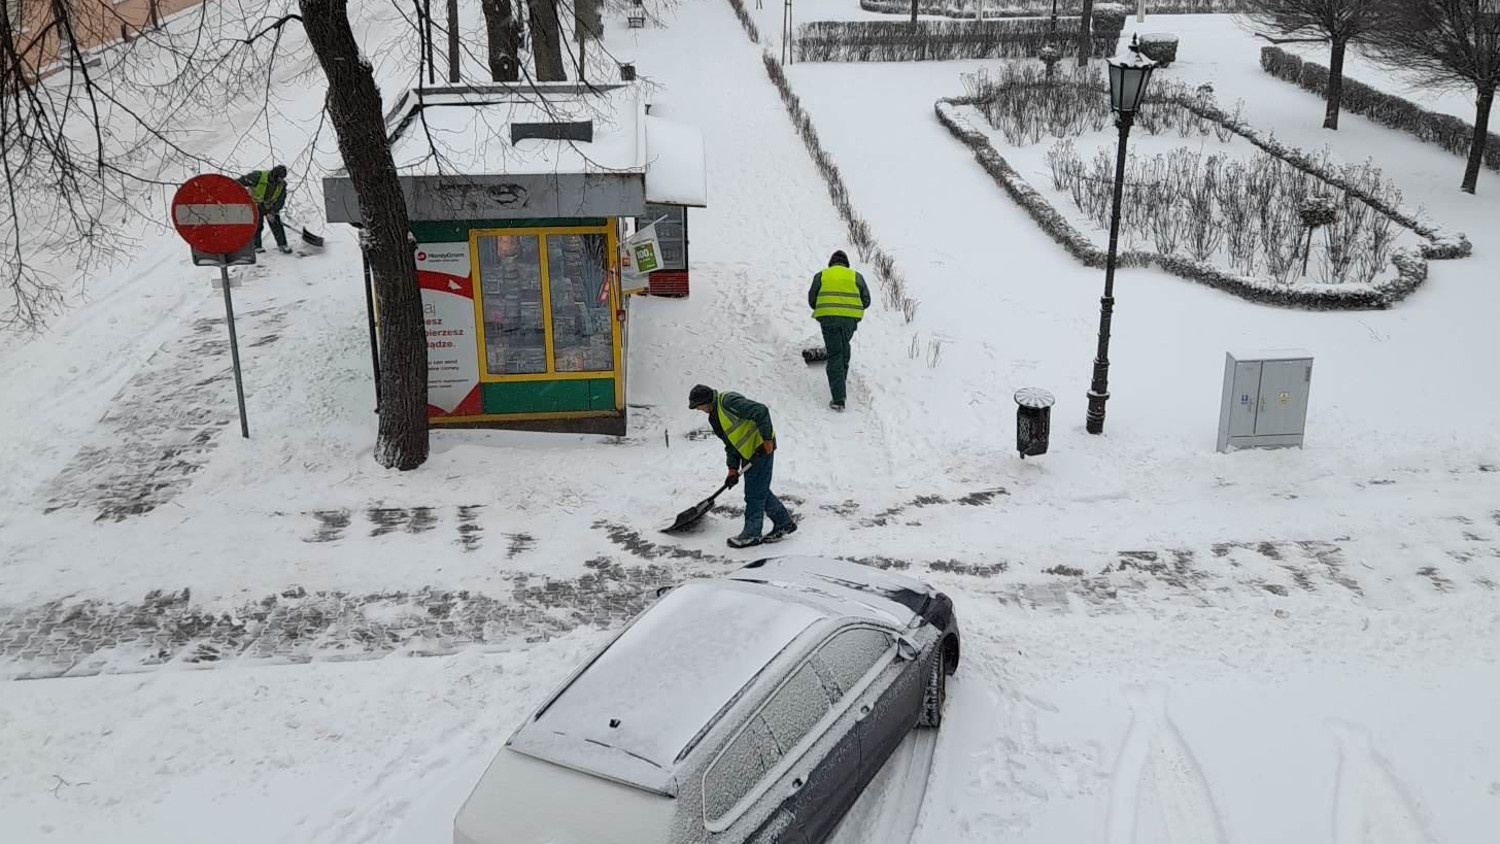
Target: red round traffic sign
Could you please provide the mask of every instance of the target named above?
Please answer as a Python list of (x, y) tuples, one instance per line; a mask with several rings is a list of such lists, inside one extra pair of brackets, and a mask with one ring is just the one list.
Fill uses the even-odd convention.
[(252, 240), (258, 227), (258, 209), (248, 190), (236, 180), (220, 174), (203, 174), (190, 179), (179, 187), (172, 200), (171, 211), (174, 227), (188, 244), (201, 252), (227, 255), (238, 251)]

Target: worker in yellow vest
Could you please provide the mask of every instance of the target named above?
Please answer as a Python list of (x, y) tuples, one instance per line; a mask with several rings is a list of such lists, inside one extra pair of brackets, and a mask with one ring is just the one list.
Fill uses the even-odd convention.
[[(690, 390), (689, 407), (707, 414), (713, 431), (725, 445), (728, 466), (727, 487), (736, 486), (744, 469), (745, 495), (744, 526), (740, 534), (727, 540), (730, 547), (739, 548), (780, 541), (798, 528), (785, 507), (771, 490), (775, 445), (775, 436), (768, 408), (737, 393), (718, 392), (700, 383)], [(763, 521), (768, 514), (772, 521), (772, 531), (762, 537)]]
[(831, 396), (830, 409), (844, 411), (846, 399), (846, 383), (851, 353), (852, 337), (871, 302), (869, 291), (863, 275), (850, 268), (847, 256), (841, 249), (832, 254), (828, 267), (814, 275), (808, 296), (809, 305), (813, 310), (812, 315), (820, 324), (827, 354), (827, 375)]
[(262, 231), (268, 221), (279, 250), (284, 253), (291, 253), (280, 214), (286, 200), (286, 166), (277, 164), (268, 170), (255, 171), (240, 177), (237, 181), (248, 188), (259, 209), (259, 220), (253, 242), (256, 252), (263, 252)]

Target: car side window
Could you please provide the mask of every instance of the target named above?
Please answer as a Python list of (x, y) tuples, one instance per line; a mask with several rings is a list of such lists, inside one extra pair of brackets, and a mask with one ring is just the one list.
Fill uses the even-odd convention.
[(817, 659), (828, 676), (836, 685), (839, 698), (849, 693), (892, 647), (892, 638), (885, 632), (869, 628), (855, 628), (838, 633), (817, 652)]
[(705, 818), (712, 823), (728, 813), (780, 758), (781, 754), (771, 733), (761, 716), (756, 716), (730, 744), (707, 772), (704, 779), (704, 804)]
[(830, 700), (812, 663), (803, 664), (776, 693), (760, 712), (783, 755), (792, 749), (830, 709)]

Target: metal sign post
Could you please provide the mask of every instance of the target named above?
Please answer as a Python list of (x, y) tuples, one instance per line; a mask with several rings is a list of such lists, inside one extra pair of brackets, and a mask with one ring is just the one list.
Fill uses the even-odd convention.
[(249, 439), (248, 424), (242, 378), (242, 373), (238, 351), (236, 327), (233, 309), (230, 280), (228, 272), (229, 256), (219, 255), (219, 265), (221, 277), (235, 384), (242, 437)]
[(182, 185), (174, 196), (171, 209), (174, 226), (191, 248), (194, 265), (214, 265), (219, 267), (224, 300), (241, 431), (244, 438), (249, 438), (248, 424), (228, 266), (255, 263), (252, 241), (259, 228), (259, 210), (245, 187), (226, 175), (208, 174), (195, 177)]

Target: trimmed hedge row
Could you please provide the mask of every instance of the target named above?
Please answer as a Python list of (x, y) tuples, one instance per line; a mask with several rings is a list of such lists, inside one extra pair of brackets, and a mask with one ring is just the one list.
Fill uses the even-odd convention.
[[(1060, 20), (1057, 31), (1052, 33), (1050, 21), (1043, 19), (936, 20), (902, 21), (816, 21), (800, 25), (794, 47), (797, 62), (863, 61), (935, 61), (967, 59), (1034, 57), (1046, 43), (1055, 43), (1062, 56), (1077, 56), (1078, 17)], [(1093, 16), (1092, 55), (1097, 57), (1114, 55), (1126, 19), (1122, 7), (1107, 4), (1097, 7)]]
[[(1460, 157), (1468, 158), (1474, 130), (1473, 124), (1451, 115), (1431, 112), (1406, 99), (1377, 90), (1346, 75), (1343, 80), (1340, 108), (1392, 128), (1410, 133), (1425, 142), (1435, 144)], [(1278, 78), (1295, 84), (1321, 97), (1326, 97), (1329, 72), (1326, 66), (1302, 58), (1279, 47), (1269, 46), (1261, 50), (1261, 66), (1265, 71)], [(1483, 160), (1487, 168), (1500, 171), (1500, 135), (1490, 131)]]
[[(1213, 265), (1183, 256), (1133, 250), (1117, 252), (1116, 267), (1158, 267), (1171, 273), (1256, 302), (1280, 306), (1320, 310), (1383, 309), (1406, 297), (1427, 279), (1427, 257), (1458, 257), (1444, 254), (1426, 255), (1427, 247), (1420, 251), (1400, 248), (1391, 258), (1398, 271), (1396, 280), (1374, 284), (1300, 284), (1289, 286), (1227, 272)], [(1046, 234), (1087, 267), (1102, 268), (1107, 264), (1107, 253), (1071, 224), (1042, 194), (1030, 186), (990, 143), (988, 136), (955, 111), (956, 107), (973, 104), (963, 98), (941, 99), (936, 105), (937, 119), (959, 140), (970, 148), (982, 168), (1033, 218)], [(1302, 164), (1269, 148), (1262, 147), (1301, 169)], [(1335, 184), (1339, 183), (1326, 172), (1308, 171)], [(1410, 226), (1402, 216), (1390, 215), (1399, 223)], [(1341, 184), (1338, 186), (1365, 199), (1362, 195)], [(1466, 248), (1469, 243), (1460, 236), (1459, 242)]]
[(759, 45), (760, 41), (758, 29), (742, 0), (728, 0), (752, 43)]
[[(1254, 5), (1248, 0), (1162, 0), (1147, 3), (1146, 13), (1160, 15), (1217, 14), (1248, 12)], [(984, 0), (983, 18), (1009, 18), (1048, 17), (1052, 12), (1051, 4), (1040, 0)], [(939, 16), (960, 19), (974, 19), (973, 3), (960, 0), (918, 0), (918, 13), (922, 15)], [(864, 11), (896, 15), (910, 15), (911, 5), (910, 0), (860, 0), (860, 6)], [(1081, 0), (1059, 0), (1058, 15), (1078, 15), (1082, 8)], [(1133, 12), (1134, 4), (1129, 2), (1126, 7)]]

